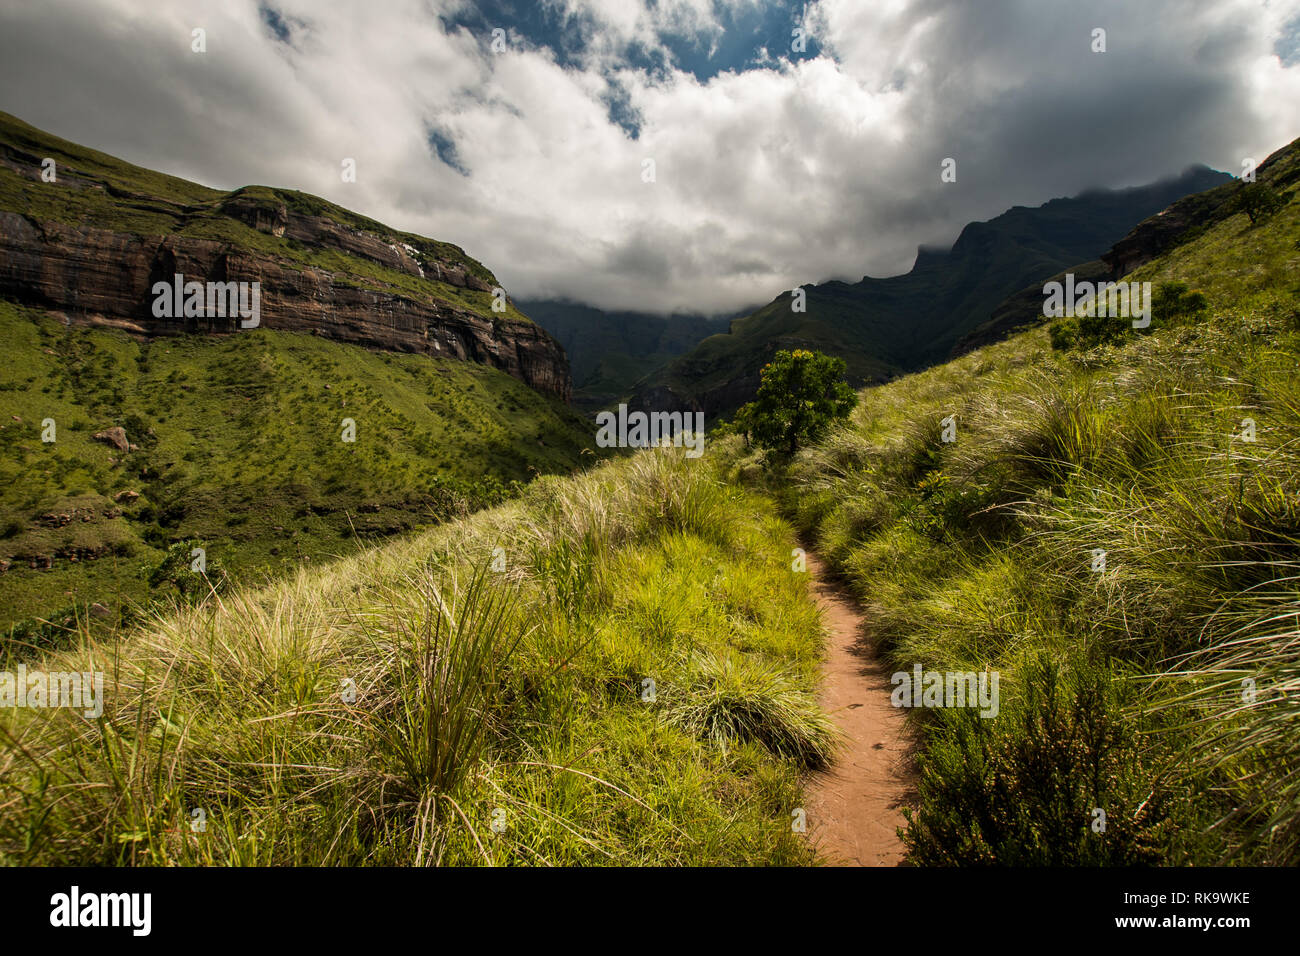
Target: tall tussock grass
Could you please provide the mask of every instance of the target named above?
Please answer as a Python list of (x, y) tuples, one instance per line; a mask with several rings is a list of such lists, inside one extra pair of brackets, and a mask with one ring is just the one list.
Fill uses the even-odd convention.
[[(1295, 376), (1300, 340), (1286, 324), (1221, 306), (1207, 320), (1086, 352), (1052, 353), (1042, 329), (864, 393), (852, 418), (769, 482), (795, 521), (853, 583), (866, 606), (869, 634), (898, 668), (1000, 670), (1004, 711), (992, 721), (956, 713), (916, 712), (923, 731), (921, 803), (912, 814), (907, 840), (916, 863), (1295, 863), (1300, 857), (1296, 687), (1295, 576), (1300, 557), (1300, 377)], [(950, 415), (956, 422), (956, 442), (943, 442), (938, 424)], [(1105, 810), (1108, 829), (1091, 830), (1092, 810)], [(1243, 702), (1243, 680), (1256, 696)]]
[[(671, 448), (648, 450), (565, 479), (540, 478), (516, 501), (258, 588), (235, 585), (195, 606), (155, 612), (140, 626), (104, 642), (83, 631), (72, 648), (27, 663), (48, 671), (100, 671), (105, 675), (104, 714), (96, 720), (69, 708), (0, 710), (0, 862), (103, 865), (482, 865), (808, 863), (814, 852), (788, 826), (804, 766), (824, 755), (828, 731), (815, 702), (821, 630), (803, 578), (789, 570), (793, 534), (756, 495), (726, 485), (714, 465)], [(709, 686), (711, 660), (728, 660), (742, 693), (713, 692), (705, 728), (679, 717)]]
[(415, 857), (417, 865), (429, 857), (425, 837), (436, 833), (440, 815), (445, 822), (453, 813), (470, 825), (453, 795), (463, 793), (465, 781), (480, 766), (487, 748), (502, 689), (503, 671), (524, 633), (511, 594), (492, 587), (486, 566), (480, 564), (461, 587), (456, 581), (446, 592), (426, 579), (414, 581), (408, 586), (423, 600), (416, 615), (394, 614), (392, 630), (378, 646), (380, 669), (367, 693), (379, 698), (359, 712), (359, 730), (376, 762), (355, 774), (364, 804), (412, 813), (420, 822), (417, 828), (422, 838)]
[(679, 688), (668, 706), (668, 722), (724, 747), (746, 741), (756, 742), (811, 769), (821, 769), (831, 761), (839, 741), (834, 726), (812, 697), (781, 668), (708, 654), (693, 661), (693, 676), (689, 683)]
[(1268, 562), (1268, 582), (1231, 596), (1207, 623), (1201, 646), (1181, 657), (1156, 679), (1156, 709), (1178, 716), (1199, 741), (1189, 763), (1195, 779), (1216, 793), (1222, 814), (1213, 824), (1224, 833), (1225, 858), (1288, 864), (1300, 857), (1300, 777), (1295, 772), (1300, 763), (1300, 709), (1294, 704), (1300, 689), (1300, 562)]

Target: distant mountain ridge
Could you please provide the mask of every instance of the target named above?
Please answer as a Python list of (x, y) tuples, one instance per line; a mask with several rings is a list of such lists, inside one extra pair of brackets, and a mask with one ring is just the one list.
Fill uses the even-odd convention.
[[(1233, 197), (1244, 184), (1235, 178), (1222, 184), (1184, 197), (1137, 224), (1097, 260), (1072, 266), (1049, 279), (1063, 282), (1065, 270), (1073, 273), (1077, 280), (1092, 281), (1123, 276), (1153, 260), (1193, 240), (1234, 214)], [(1015, 332), (1042, 322), (1043, 282), (1039, 281), (1010, 296), (999, 305), (989, 320), (966, 334), (953, 348), (953, 357), (1006, 337)], [(1300, 181), (1300, 139), (1275, 151), (1256, 169), (1256, 181), (1278, 191), (1288, 190)]]
[(796, 347), (816, 348), (844, 358), (853, 384), (879, 381), (946, 359), (964, 337), (989, 321), (1005, 299), (1076, 264), (1094, 262), (1139, 223), (1183, 197), (1229, 182), (1230, 175), (1198, 165), (1173, 178), (1123, 190), (1090, 190), (1075, 197), (1054, 199), (1037, 207), (1017, 206), (990, 220), (966, 225), (949, 251), (922, 247), (910, 272), (887, 278), (865, 277), (857, 283), (835, 281), (805, 286), (806, 312), (792, 312), (792, 293), (787, 291), (751, 315), (734, 321), (728, 334), (712, 336), (636, 385), (634, 407), (699, 410), (711, 417), (728, 413), (754, 395), (761, 366), (778, 349)]
[(590, 413), (629, 397), (636, 382), (709, 336), (727, 331), (732, 320), (749, 313), (752, 309), (716, 316), (677, 313), (666, 315), (629, 311), (606, 311), (572, 301), (552, 299), (518, 299), (516, 305), (560, 342), (568, 355), (574, 383), (573, 404)]

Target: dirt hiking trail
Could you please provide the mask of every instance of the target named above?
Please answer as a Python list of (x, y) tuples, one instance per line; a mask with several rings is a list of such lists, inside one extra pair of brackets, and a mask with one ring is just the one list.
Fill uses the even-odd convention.
[(823, 562), (810, 552), (806, 556), (810, 592), (822, 611), (823, 623), (828, 634), (821, 704), (844, 734), (844, 744), (833, 767), (810, 777), (806, 789), (808, 835), (831, 865), (894, 866), (902, 864), (905, 849), (895, 830), (905, 822), (900, 810), (914, 797), (913, 740), (905, 724), (904, 711), (890, 704), (890, 673), (860, 633), (863, 615), (853, 595), (832, 577)]

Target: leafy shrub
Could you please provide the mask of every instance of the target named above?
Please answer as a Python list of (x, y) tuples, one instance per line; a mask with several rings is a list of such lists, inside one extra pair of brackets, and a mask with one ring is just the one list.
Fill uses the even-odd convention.
[(1229, 202), (1228, 209), (1230, 213), (1245, 212), (1253, 226), (1277, 212), (1285, 204), (1278, 193), (1268, 184), (1260, 182), (1242, 184)]
[(1069, 320), (1058, 320), (1050, 325), (1048, 330), (1051, 347), (1057, 351), (1066, 351), (1074, 347), (1076, 331), (1074, 322)]
[[(1000, 716), (989, 721), (968, 710), (940, 711), (942, 722), (921, 765), (921, 808), (904, 812), (909, 824), (904, 836), (913, 862), (920, 865), (993, 865), (1032, 866), (1157, 864), (1165, 861), (1173, 825), (1163, 792), (1153, 784), (1133, 741), (1132, 728), (1121, 720), (1110, 671), (1086, 664), (1069, 676), (1043, 656), (1025, 670), (1025, 697), (1003, 707)], [(1098, 808), (1105, 813), (1104, 828), (1098, 833)]]
[(79, 633), (79, 609), (74, 606), (66, 606), (42, 618), (28, 618), (12, 624), (0, 644), (3, 649), (2, 657), (19, 659), (35, 656), (40, 653), (66, 648), (73, 645)]
[[(1051, 346), (1055, 351), (1084, 350), (1106, 345), (1121, 346), (1132, 338), (1135, 332), (1130, 323), (1114, 316), (1097, 314), (1101, 310), (1093, 309), (1087, 313), (1053, 322), (1048, 329)], [(1167, 281), (1159, 284), (1153, 292), (1150, 305), (1153, 328), (1192, 323), (1201, 320), (1208, 311), (1208, 301), (1202, 292), (1191, 290), (1182, 281)]]
[(1203, 293), (1189, 289), (1185, 282), (1177, 281), (1170, 281), (1158, 284), (1152, 297), (1152, 313), (1153, 323), (1158, 323), (1160, 327), (1172, 325), (1193, 323), (1201, 319), (1208, 310), (1208, 302)]
[(229, 583), (228, 575), (214, 559), (204, 556), (204, 571), (194, 569), (195, 558), (191, 552), (199, 546), (197, 541), (175, 542), (167, 549), (162, 559), (155, 565), (146, 569), (145, 576), (150, 588), (156, 592), (161, 589), (173, 589), (185, 603), (196, 603), (211, 593), (220, 593), (225, 590)]

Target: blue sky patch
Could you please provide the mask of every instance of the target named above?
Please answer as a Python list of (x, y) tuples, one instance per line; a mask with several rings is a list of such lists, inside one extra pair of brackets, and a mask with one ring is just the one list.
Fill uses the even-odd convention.
[[(772, 1), (733, 8), (715, 2), (712, 14), (722, 28), (721, 32), (662, 31), (657, 38), (659, 47), (633, 41), (619, 52), (621, 68), (641, 71), (652, 77), (660, 77), (675, 69), (687, 72), (704, 83), (721, 73), (771, 67), (773, 59), (799, 60), (819, 57), (823, 50), (815, 37), (804, 33), (802, 51), (794, 50), (794, 29), (802, 26), (809, 3)], [(453, 17), (441, 17), (445, 31), (467, 30), (486, 48), (492, 43), (493, 29), (504, 29), (511, 42), (549, 51), (558, 65), (567, 69), (585, 69), (592, 38), (601, 27), (588, 13), (569, 13), (558, 5), (527, 0), (481, 0)], [(609, 86), (603, 97), (609, 119), (636, 140), (641, 124), (624, 90), (613, 77), (606, 76)]]

